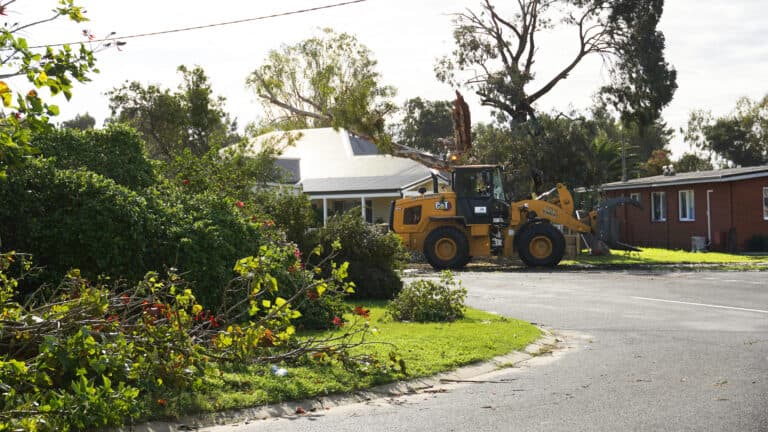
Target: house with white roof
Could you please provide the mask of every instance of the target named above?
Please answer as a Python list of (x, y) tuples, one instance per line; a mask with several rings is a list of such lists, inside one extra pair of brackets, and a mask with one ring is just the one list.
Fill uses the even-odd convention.
[[(309, 197), (313, 206), (322, 211), (324, 224), (330, 215), (342, 213), (358, 206), (364, 220), (370, 223), (379, 223), (388, 221), (391, 201), (416, 192), (421, 188), (431, 191), (435, 187), (447, 187), (449, 181), (442, 175), (413, 160), (380, 153), (375, 144), (343, 129), (322, 128), (291, 131), (292, 143), (283, 147), (276, 164), (288, 171), (290, 183), (300, 187)], [(264, 145), (285, 139), (286, 132), (274, 132), (257, 137), (248, 147), (249, 151), (258, 152)]]

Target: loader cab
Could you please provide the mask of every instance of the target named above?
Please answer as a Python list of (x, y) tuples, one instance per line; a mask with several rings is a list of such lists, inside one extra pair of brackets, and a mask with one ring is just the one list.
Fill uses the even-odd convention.
[(457, 216), (463, 216), (467, 224), (501, 224), (508, 222), (509, 212), (509, 206), (506, 201), (506, 197), (503, 187), (502, 167), (494, 165), (473, 165), (467, 166), (455, 167), (452, 176), (453, 189), (456, 195)]

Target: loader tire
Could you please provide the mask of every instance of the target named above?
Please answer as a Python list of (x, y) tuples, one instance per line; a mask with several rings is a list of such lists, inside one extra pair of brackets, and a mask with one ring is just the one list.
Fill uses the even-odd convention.
[(548, 223), (535, 223), (525, 228), (519, 236), (517, 244), (520, 258), (528, 267), (552, 267), (557, 265), (561, 260), (565, 251), (565, 239), (562, 233), (556, 228)]
[(424, 253), (427, 260), (433, 268), (438, 270), (449, 269), (456, 269), (464, 267), (469, 260), (469, 245), (466, 236), (459, 229), (449, 226), (444, 226), (437, 228), (428, 234), (424, 246)]

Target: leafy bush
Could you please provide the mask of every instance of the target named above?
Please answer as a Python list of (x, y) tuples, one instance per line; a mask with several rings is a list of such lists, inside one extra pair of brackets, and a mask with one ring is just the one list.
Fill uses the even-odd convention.
[(312, 237), (307, 235), (309, 229), (316, 226), (313, 210), (308, 197), (299, 190), (285, 189), (262, 189), (256, 193), (255, 198), (257, 210), (260, 215), (256, 217), (273, 221), (277, 227), (284, 231), (287, 239), (299, 245), (302, 250), (311, 251), (316, 244), (310, 244)]
[(241, 257), (253, 254), (265, 240), (264, 229), (244, 220), (237, 206), (212, 194), (185, 194), (171, 187), (149, 189), (141, 195), (129, 190), (100, 175), (87, 171), (58, 170), (48, 161), (34, 161), (15, 173), (0, 187), (0, 235), (4, 248), (31, 252), (45, 268), (44, 278), (49, 281), (58, 280), (71, 268), (78, 268), (87, 276), (93, 278), (101, 274), (138, 281), (149, 270), (176, 267), (192, 282), (198, 298), (209, 308), (216, 308), (220, 302), (221, 291), (234, 275), (231, 264)]
[(187, 194), (173, 187), (156, 191), (155, 202), (163, 215), (161, 236), (156, 246), (162, 252), (156, 263), (178, 268), (193, 285), (194, 292), (201, 303), (209, 308), (217, 308), (221, 302), (221, 292), (234, 275), (232, 265), (238, 258), (256, 253), (262, 245), (280, 236), (274, 229), (258, 226), (245, 220), (239, 207), (233, 201), (220, 199), (215, 192), (195, 194)]
[(102, 273), (137, 280), (152, 266), (163, 265), (157, 254), (158, 239), (162, 238), (161, 213), (147, 199), (107, 178), (89, 171), (57, 170), (50, 161), (30, 161), (24, 168), (16, 171), (0, 188), (0, 233), (4, 248), (34, 253), (39, 263), (44, 267), (49, 280), (60, 280), (68, 269), (78, 267), (93, 277)]
[(746, 245), (748, 251), (753, 252), (768, 252), (768, 235), (754, 235), (748, 239)]
[(440, 283), (430, 280), (418, 280), (407, 285), (394, 300), (387, 305), (387, 315), (398, 321), (436, 322), (451, 321), (464, 317), (465, 307), (464, 303), (467, 292), (460, 282), (455, 280), (450, 272), (445, 271), (441, 274)]
[(315, 240), (327, 251), (332, 249), (334, 242), (338, 241), (341, 247), (336, 262), (349, 262), (349, 276), (356, 286), (352, 298), (379, 299), (392, 299), (402, 290), (402, 281), (396, 271), (402, 267), (405, 257), (400, 239), (392, 233), (382, 234), (364, 222), (356, 212), (349, 212), (340, 216), (335, 216), (329, 219), (326, 227), (318, 229), (315, 233)]
[[(182, 277), (171, 271), (164, 277), (150, 272), (136, 285), (117, 284), (111, 289), (102, 283), (91, 283), (76, 270), (70, 271), (56, 290), (38, 290), (23, 304), (19, 302), (18, 281), (31, 269), (30, 261), (23, 255), (12, 253), (0, 254), (0, 360), (0, 431), (21, 430), (52, 431), (88, 430), (120, 425), (130, 417), (167, 415), (166, 408), (181, 402), (185, 394), (202, 391), (207, 374), (220, 375), (216, 369), (279, 362), (323, 362), (363, 368), (373, 363), (383, 364), (370, 356), (349, 354), (349, 349), (362, 344), (369, 329), (367, 322), (345, 326), (341, 332), (324, 338), (297, 340), (293, 321), (300, 316), (293, 303), (311, 293), (319, 298), (347, 290), (345, 266), (336, 267), (329, 278), (319, 278), (314, 270), (298, 269), (299, 257), (292, 253), (295, 247), (272, 245), (260, 247), (257, 255), (238, 260), (234, 267), (238, 277), (221, 293), (224, 305), (215, 315), (203, 309)], [(296, 276), (295, 294), (290, 299), (276, 295), (280, 288), (274, 276), (286, 271)]]
[(152, 163), (148, 158), (143, 140), (135, 130), (123, 125), (111, 125), (105, 129), (80, 131), (73, 129), (65, 129), (53, 130), (36, 136), (33, 142), (42, 152), (45, 157), (54, 159), (56, 168), (76, 170), (83, 168), (102, 175), (132, 190), (137, 191), (155, 184), (157, 179)]
[(0, 258), (0, 302), (4, 319), (0, 326), (0, 381), (3, 391), (0, 395), (0, 430), (70, 431), (121, 425), (126, 418), (137, 417), (142, 409), (157, 410), (157, 404), (182, 389), (191, 389), (199, 383), (206, 363), (192, 335), (209, 324), (194, 321), (195, 299), (177, 276), (172, 275), (164, 281), (151, 274), (133, 290), (114, 293), (102, 284), (92, 284), (75, 270), (69, 273), (57, 290), (50, 294), (39, 291), (25, 306), (16, 301), (18, 279), (8, 274), (9, 263), (21, 257), (4, 253)]

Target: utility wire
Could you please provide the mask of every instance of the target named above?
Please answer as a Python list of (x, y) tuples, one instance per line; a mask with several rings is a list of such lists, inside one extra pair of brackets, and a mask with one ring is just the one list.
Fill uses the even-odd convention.
[(49, 44), (29, 47), (33, 49), (49, 47), (56, 47), (66, 45), (73, 45), (87, 42), (91, 43), (104, 42), (111, 42), (117, 40), (133, 39), (138, 38), (190, 31), (230, 25), (281, 17), (306, 13), (327, 9), (335, 8), (364, 2), (368, 0), (352, 0), (344, 2), (291, 11), (256, 17), (237, 20), (182, 28), (151, 32), (125, 36), (112, 36), (107, 38), (63, 43)]

